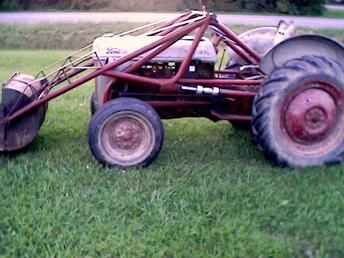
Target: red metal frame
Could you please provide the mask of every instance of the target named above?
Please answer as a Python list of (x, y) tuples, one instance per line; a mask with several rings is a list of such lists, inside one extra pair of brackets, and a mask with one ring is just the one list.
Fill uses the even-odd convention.
[[(87, 74), (82, 77), (63, 86), (62, 83), (87, 70), (83, 68), (76, 68), (69, 73), (58, 77), (46, 87), (50, 91), (23, 108), (8, 116), (3, 118), (0, 123), (6, 123), (19, 117), (47, 102), (58, 97), (63, 94), (72, 90), (101, 75), (107, 76), (113, 79), (108, 85), (103, 98), (103, 104), (111, 99), (111, 92), (115, 86), (117, 81), (126, 81), (136, 83), (142, 87), (148, 88), (153, 86), (159, 88), (159, 92), (163, 94), (180, 94), (180, 85), (201, 85), (211, 87), (218, 87), (222, 96), (226, 98), (236, 98), (237, 101), (247, 101), (252, 99), (256, 94), (256, 88), (263, 82), (259, 79), (255, 80), (214, 78), (215, 79), (193, 79), (183, 78), (192, 60), (194, 54), (207, 29), (212, 29), (229, 47), (250, 64), (255, 65), (260, 62), (260, 57), (251, 49), (247, 46), (229, 29), (218, 21), (215, 15), (207, 14), (201, 15), (199, 12), (188, 12), (181, 15), (175, 19), (151, 30), (152, 32), (145, 35), (160, 35), (160, 39), (129, 54), (109, 64), (103, 65), (94, 71)], [(180, 66), (176, 74), (172, 78), (166, 79), (156, 79), (140, 76), (135, 73), (138, 69), (179, 40), (192, 32), (195, 32), (193, 43)], [(173, 102), (153, 100), (149, 102), (155, 107), (172, 107), (209, 106), (211, 101), (177, 101)], [(249, 121), (249, 114), (228, 114), (226, 119), (230, 120)], [(121, 72), (114, 70), (119, 66), (135, 59), (139, 59), (125, 71)], [(92, 66), (92, 62), (90, 59), (85, 66)], [(59, 89), (51, 90), (59, 85)], [(193, 21), (188, 24), (184, 24), (189, 21)], [(160, 32), (155, 34), (155, 30)]]

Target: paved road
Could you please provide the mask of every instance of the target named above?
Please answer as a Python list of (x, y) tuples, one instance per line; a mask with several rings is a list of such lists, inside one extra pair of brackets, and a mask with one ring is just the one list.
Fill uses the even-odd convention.
[(326, 5), (326, 8), (329, 10), (340, 11), (344, 11), (344, 5)]
[[(21, 12), (15, 13), (0, 13), (0, 23), (20, 23), (25, 24), (32, 23), (30, 24), (45, 23), (95, 23), (128, 22), (133, 22), (146, 23), (156, 21), (165, 18), (174, 17), (177, 13), (134, 13), (136, 12), (128, 13), (122, 12), (118, 13), (104, 12), (96, 12), (92, 13), (88, 12)], [(228, 24), (239, 25), (237, 24), (259, 26), (270, 25), (276, 25), (280, 19), (284, 19), (287, 21), (294, 21), (296, 25), (301, 27), (322, 28), (344, 29), (344, 19), (324, 18), (285, 16), (273, 16), (251, 15), (233, 15), (223, 14), (218, 16), (224, 23)]]

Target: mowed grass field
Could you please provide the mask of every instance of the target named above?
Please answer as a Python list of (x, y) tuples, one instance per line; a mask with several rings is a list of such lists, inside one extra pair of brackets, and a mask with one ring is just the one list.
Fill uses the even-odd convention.
[[(166, 139), (159, 159), (149, 168), (140, 170), (122, 171), (103, 168), (93, 158), (87, 145), (87, 131), (89, 119), (89, 99), (93, 84), (90, 83), (50, 103), (47, 119), (36, 140), (24, 151), (16, 155), (0, 155), (0, 257), (187, 257), (263, 257), (276, 258), (291, 257), (324, 258), (344, 258), (344, 166), (313, 168), (302, 170), (283, 169), (275, 167), (251, 144), (250, 132), (235, 131), (227, 122), (213, 123), (205, 119), (185, 119), (165, 121)], [(0, 50), (0, 81), (6, 80), (13, 71), (20, 71), (34, 74), (42, 67), (66, 55), (68, 51), (50, 50)]]
[(326, 10), (323, 16), (327, 17), (336, 18), (344, 18), (344, 10)]

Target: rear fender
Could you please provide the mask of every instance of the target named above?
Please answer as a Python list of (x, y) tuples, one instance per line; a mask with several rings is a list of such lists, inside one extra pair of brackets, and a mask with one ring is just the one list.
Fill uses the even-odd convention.
[(301, 35), (286, 40), (277, 45), (268, 52), (262, 59), (260, 65), (261, 70), (266, 74), (270, 74), (275, 68), (280, 67), (285, 63), (290, 60), (302, 57), (302, 56), (311, 55), (323, 56), (328, 57), (344, 65), (344, 47), (339, 43), (329, 38), (323, 36), (317, 35)]

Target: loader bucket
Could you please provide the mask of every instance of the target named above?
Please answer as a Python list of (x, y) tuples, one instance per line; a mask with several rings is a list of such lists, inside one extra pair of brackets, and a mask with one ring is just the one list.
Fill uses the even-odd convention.
[[(43, 105), (11, 121), (0, 124), (0, 152), (9, 152), (21, 150), (32, 142), (37, 135), (40, 128), (44, 121), (47, 109), (47, 105)], [(35, 79), (31, 76), (21, 74), (17, 74), (10, 79), (4, 86), (2, 89), (2, 102), (0, 106), (0, 120), (11, 115), (22, 108), (29, 104), (38, 97), (41, 92), (41, 83), (33, 80)]]

